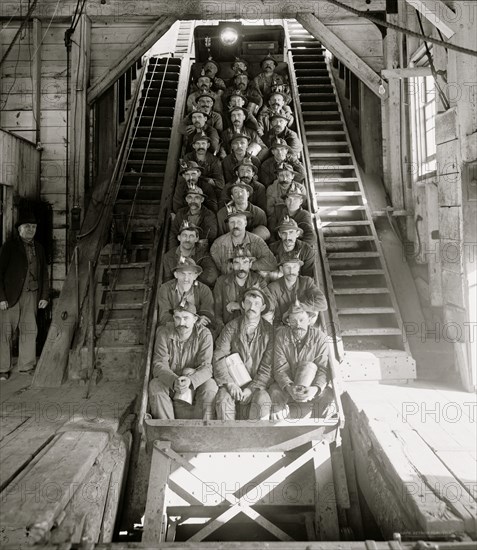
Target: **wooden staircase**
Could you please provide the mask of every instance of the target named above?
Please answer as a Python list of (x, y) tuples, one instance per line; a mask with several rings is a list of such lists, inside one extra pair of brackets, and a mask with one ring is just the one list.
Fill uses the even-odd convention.
[(410, 354), (398, 306), (377, 234), (374, 226), (334, 83), (327, 61), (325, 48), (295, 20), (288, 20), (286, 24), (289, 36), (289, 43), (295, 76), (303, 120), (304, 146), (312, 176), (324, 249), (324, 260), (329, 276), (333, 296), (330, 301), (335, 310), (338, 326), (338, 336), (342, 337), (345, 353), (342, 375), (346, 379), (409, 379), (415, 377), (415, 363)]
[[(136, 379), (140, 377), (145, 347), (147, 318), (150, 306), (150, 298), (155, 278), (155, 268), (158, 243), (158, 229), (165, 170), (168, 161), (169, 147), (181, 65), (181, 60), (174, 58), (150, 58), (137, 107), (136, 116), (124, 165), (124, 170), (114, 207), (113, 220), (109, 242), (102, 249), (96, 272), (96, 336), (95, 357), (96, 367), (106, 380)], [(72, 372), (70, 364), (70, 377), (84, 378), (91, 357), (88, 344), (80, 347), (80, 371)]]

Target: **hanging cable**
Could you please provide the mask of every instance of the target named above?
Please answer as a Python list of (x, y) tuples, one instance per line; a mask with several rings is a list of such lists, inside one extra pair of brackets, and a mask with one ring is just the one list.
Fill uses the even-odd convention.
[[(38, 0), (34, 0), (29, 8), (27, 13), (15, 35), (0, 61), (0, 67), (2, 66), (8, 56), (16, 41), (21, 34), (24, 28), (28, 22), (30, 18), (31, 14), (35, 8)], [(21, 2), (20, 4), (20, 11), (21, 9)]]
[[(435, 84), (445, 111), (447, 111), (450, 107), (449, 101), (445, 94), (441, 88), (438, 81), (438, 76), (441, 73), (436, 70), (431, 52), (428, 44), (426, 40), (424, 40), (425, 50), (426, 48), (426, 54)], [(417, 17), (422, 33), (424, 33), (424, 29), (420, 13), (416, 10)]]
[(336, 0), (326, 0), (326, 1), (360, 17), (367, 19), (372, 22), (381, 27), (385, 27), (413, 37), (426, 40), (430, 43), (445, 47), (445, 48), (469, 55), (473, 57), (477, 57), (477, 51), (454, 44), (436, 39), (389, 22), (372, 15), (368, 12), (361, 11), (344, 4)]

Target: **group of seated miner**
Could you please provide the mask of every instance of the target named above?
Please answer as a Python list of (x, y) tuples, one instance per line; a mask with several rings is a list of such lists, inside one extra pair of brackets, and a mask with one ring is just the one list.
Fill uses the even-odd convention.
[(313, 278), (316, 245), (311, 216), (307, 209), (303, 165), (300, 161), (302, 146), (297, 134), (288, 127), (294, 122), (286, 76), (276, 74), (277, 63), (269, 54), (261, 63), (262, 72), (252, 79), (248, 74), (245, 60), (237, 58), (232, 65), (234, 75), (228, 87), (217, 75), (220, 66), (211, 58), (204, 64), (187, 101), (188, 114), (181, 125), (187, 153), (181, 161), (173, 199), (173, 215), (167, 252), (163, 258), (163, 282), (158, 291), (158, 322), (153, 359), (153, 377), (149, 385), (149, 400), (152, 417), (160, 419), (282, 419), (291, 416), (328, 416), (333, 408), (332, 392), (329, 383), (327, 337), (317, 326), (319, 312), (327, 309), (326, 299)]

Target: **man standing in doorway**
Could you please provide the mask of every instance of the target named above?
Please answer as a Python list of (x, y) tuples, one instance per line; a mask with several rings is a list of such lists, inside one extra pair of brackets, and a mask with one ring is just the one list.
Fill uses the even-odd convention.
[(14, 238), (6, 242), (0, 250), (0, 380), (8, 380), (12, 368), (11, 353), (12, 337), (16, 329), (20, 330), (18, 370), (23, 373), (32, 373), (36, 365), (37, 310), (47, 308), (49, 294), (48, 273), (44, 250), (40, 243), (34, 241), (37, 225), (36, 220), (32, 213), (21, 217), (17, 223), (19, 238)]

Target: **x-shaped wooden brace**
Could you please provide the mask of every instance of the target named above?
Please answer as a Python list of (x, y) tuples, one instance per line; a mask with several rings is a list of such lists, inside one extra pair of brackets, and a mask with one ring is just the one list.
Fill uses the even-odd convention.
[[(290, 463), (281, 467), (280, 469), (238, 498), (232, 495), (227, 494), (223, 497), (232, 506), (210, 522), (201, 529), (188, 540), (197, 542), (203, 540), (220, 527), (240, 513), (243, 513), (267, 530), (281, 541), (291, 541), (295, 540), (274, 524), (250, 507), (271, 491), (274, 487), (282, 482), (307, 462), (312, 459), (315, 451), (315, 447), (311, 447)], [(159, 452), (175, 462), (196, 478), (198, 477), (192, 473), (194, 467), (185, 459), (178, 454), (168, 445), (163, 445), (164, 442), (156, 441), (154, 452)], [(207, 483), (200, 480), (205, 486)]]

